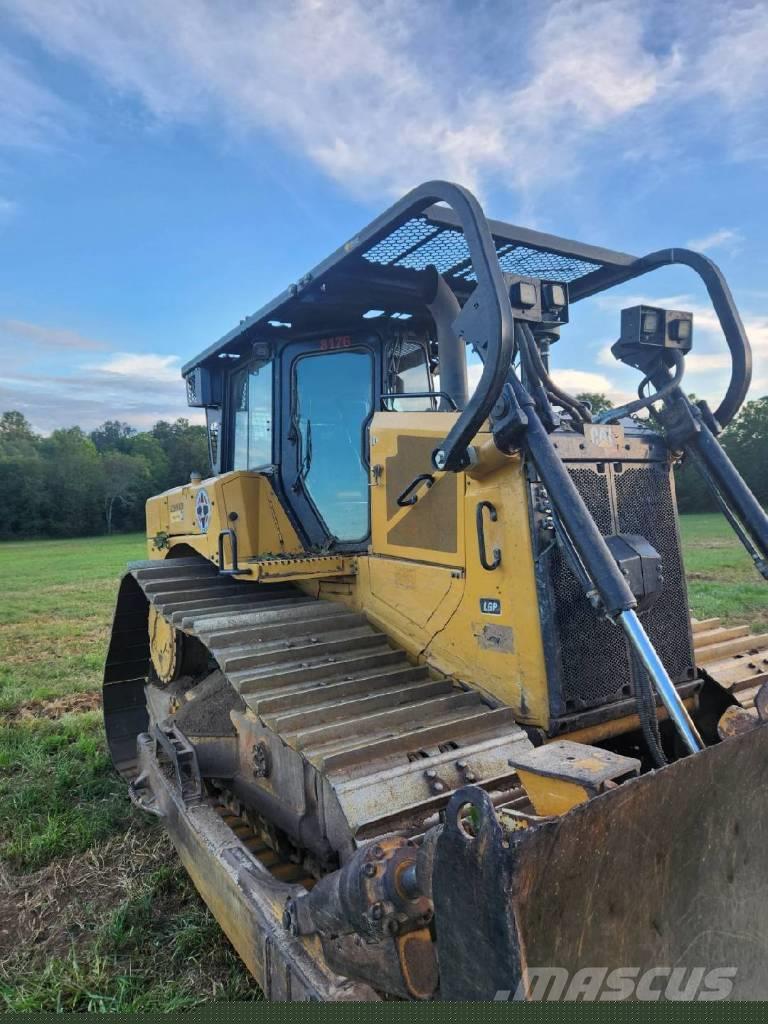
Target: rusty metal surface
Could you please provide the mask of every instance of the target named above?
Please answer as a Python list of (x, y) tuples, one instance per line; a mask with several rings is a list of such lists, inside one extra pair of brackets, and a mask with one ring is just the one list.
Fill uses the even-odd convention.
[[(732, 999), (768, 999), (768, 888), (765, 881), (765, 851), (768, 845), (768, 729), (764, 724), (738, 737), (636, 779), (573, 809), (566, 815), (509, 835), (507, 840), (489, 810), (486, 794), (473, 788), (454, 795), (452, 806), (470, 797), (479, 807), (480, 822), (477, 840), (461, 834), (454, 814), (437, 844), (434, 886), (443, 997), (491, 1000), (498, 990), (516, 990), (524, 967), (557, 966), (572, 972), (585, 967), (737, 967)], [(461, 902), (442, 895), (461, 885)], [(482, 914), (466, 914), (469, 907), (482, 908)]]
[(760, 725), (760, 720), (756, 708), (747, 709), (737, 705), (732, 705), (726, 709), (718, 721), (717, 730), (719, 738), (723, 740), (739, 736)]
[(142, 750), (142, 768), (148, 775), (163, 823), (196, 887), (268, 998), (272, 1000), (375, 1001), (378, 997), (371, 987), (337, 976), (328, 966), (317, 938), (301, 939), (291, 935), (282, 925), (282, 912), (286, 898), (303, 890), (299, 885), (279, 881), (228, 825), (219, 813), (207, 803), (192, 807), (187, 806), (154, 759), (146, 755), (147, 747)]

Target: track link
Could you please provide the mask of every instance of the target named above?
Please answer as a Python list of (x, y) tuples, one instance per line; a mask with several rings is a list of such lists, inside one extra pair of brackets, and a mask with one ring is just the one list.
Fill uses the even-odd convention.
[(768, 679), (768, 634), (756, 634), (751, 632), (749, 626), (723, 627), (718, 617), (704, 620), (692, 620), (693, 636), (697, 667), (726, 690), (730, 691), (742, 707), (753, 708), (756, 693)]
[(507, 707), (494, 705), (481, 693), (413, 662), (360, 614), (337, 602), (315, 599), (290, 585), (247, 582), (219, 576), (214, 566), (198, 558), (134, 563), (123, 580), (105, 677), (105, 709), (112, 753), (118, 767), (128, 778), (135, 770), (135, 735), (147, 727), (143, 690), (150, 662), (145, 630), (149, 603), (179, 630), (201, 640), (253, 715), (323, 776), (353, 818), (353, 832), (361, 839), (399, 828), (411, 829), (446, 805), (452, 791), (471, 781), (503, 789), (515, 777), (507, 762), (531, 743)]

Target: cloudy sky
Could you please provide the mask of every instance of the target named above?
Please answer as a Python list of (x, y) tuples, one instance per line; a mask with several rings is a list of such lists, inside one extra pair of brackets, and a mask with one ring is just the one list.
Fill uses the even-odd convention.
[[(95, 0), (0, 0), (0, 409), (20, 408), (39, 430), (77, 423), (88, 428), (115, 416), (139, 426), (186, 412), (178, 366), (319, 261), (405, 190), (427, 178), (446, 177), (476, 189), (491, 216), (639, 254), (673, 244), (704, 249), (724, 268), (740, 306), (757, 356), (753, 395), (768, 393), (768, 214), (765, 203), (768, 156), (768, 3), (745, 0), (682, 0), (678, 2), (453, 0), (139, 0), (117, 5)], [(670, 269), (573, 309), (571, 326), (553, 354), (561, 384), (623, 398), (637, 382), (609, 356), (621, 306), (644, 300), (695, 311), (695, 352), (690, 358), (689, 388), (717, 402), (724, 388), (727, 359), (707, 299), (688, 270)]]

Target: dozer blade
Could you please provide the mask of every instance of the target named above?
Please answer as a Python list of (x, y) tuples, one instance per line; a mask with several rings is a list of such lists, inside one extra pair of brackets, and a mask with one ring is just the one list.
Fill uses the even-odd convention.
[(768, 995), (768, 878), (766, 863), (768, 843), (768, 728), (761, 724), (749, 732), (621, 785), (559, 816), (517, 831), (506, 831), (484, 792), (472, 786), (453, 795), (437, 845), (433, 880), (442, 998), (454, 1000), (508, 998), (584, 999), (585, 986), (591, 998), (698, 998), (765, 999)]

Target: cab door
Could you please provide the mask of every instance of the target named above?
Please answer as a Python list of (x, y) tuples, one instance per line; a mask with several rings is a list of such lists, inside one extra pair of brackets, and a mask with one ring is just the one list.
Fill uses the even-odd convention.
[(348, 336), (293, 343), (283, 350), (281, 362), (282, 412), (280, 470), (282, 490), (310, 546), (328, 546), (338, 550), (362, 550), (367, 546), (370, 530), (368, 449), (367, 428), (380, 390), (376, 383), (380, 378), (380, 345)]

